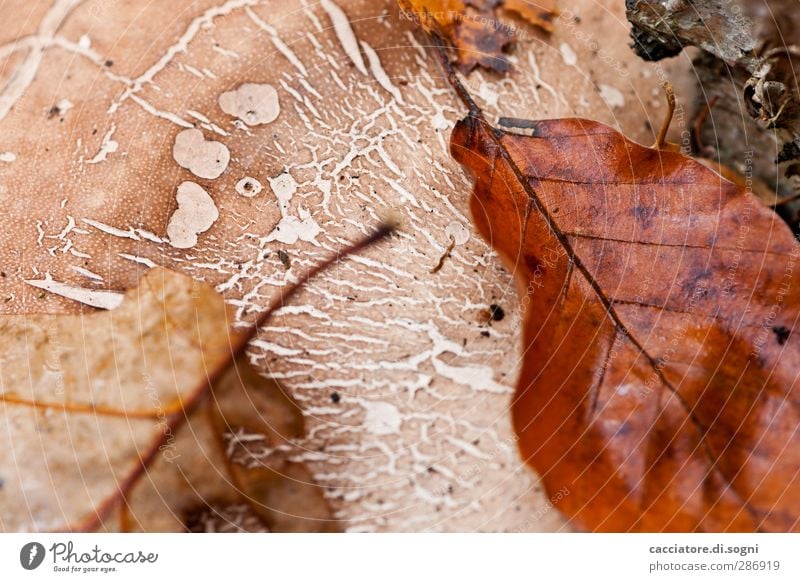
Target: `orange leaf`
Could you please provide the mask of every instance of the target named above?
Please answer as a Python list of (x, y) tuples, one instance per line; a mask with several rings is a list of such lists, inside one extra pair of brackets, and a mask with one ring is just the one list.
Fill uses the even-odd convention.
[(506, 71), (510, 69), (510, 64), (503, 52), (519, 32), (514, 25), (499, 21), (498, 9), (503, 8), (516, 13), (526, 20), (548, 32), (553, 28), (552, 21), (556, 13), (554, 0), (539, 0), (532, 2), (525, 0), (398, 0), (400, 7), (406, 14), (418, 21), (423, 28), (446, 39), (457, 52), (459, 65), (466, 73), (477, 66), (497, 71)]
[(800, 309), (800, 248), (782, 220), (753, 196), (683, 155), (640, 146), (598, 122), (577, 119), (525, 122), (532, 135), (520, 135), (493, 129), (477, 111), (456, 126), (451, 143), (453, 156), (477, 179), (471, 203), (475, 224), (516, 275), (525, 319), (522, 369), (513, 406), (513, 419), (523, 457), (538, 471), (550, 493), (567, 490), (556, 506), (583, 529), (609, 531), (798, 531), (800, 514), (798, 371), (800, 367), (800, 334), (795, 333)]
[(504, 6), (508, 10), (516, 13), (529, 22), (549, 32), (553, 31), (553, 20), (558, 13), (556, 9), (556, 4), (555, 0), (504, 0)]

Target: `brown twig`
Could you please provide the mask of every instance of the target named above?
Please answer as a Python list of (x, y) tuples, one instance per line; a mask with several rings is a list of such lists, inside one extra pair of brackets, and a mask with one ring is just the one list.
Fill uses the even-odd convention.
[(666, 143), (666, 137), (673, 118), (676, 102), (673, 87), (669, 81), (664, 81), (663, 86), (665, 93), (667, 105), (667, 112), (658, 134), (653, 148), (660, 150), (663, 149)]
[(468, 109), (471, 116), (478, 116), (482, 117), (482, 113), (479, 107), (461, 81), (449, 58), (446, 46), (440, 35), (434, 32), (429, 34), (438, 55), (442, 67), (448, 82), (454, 90), (459, 98)]
[(449, 245), (441, 256), (436, 266), (431, 269), (430, 274), (435, 274), (439, 272), (443, 267), (446, 260), (451, 254), (455, 246), (455, 240), (451, 235)]

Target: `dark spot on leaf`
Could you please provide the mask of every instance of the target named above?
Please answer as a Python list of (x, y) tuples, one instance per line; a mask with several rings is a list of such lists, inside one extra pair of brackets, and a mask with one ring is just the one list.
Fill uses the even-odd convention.
[(637, 206), (639, 205), (633, 207), (632, 211), (634, 216), (639, 223), (648, 228), (651, 225), (653, 217), (657, 214), (657, 209), (654, 207), (650, 208), (643, 206)]
[(524, 257), (524, 261), (527, 268), (532, 273), (544, 274), (545, 269), (539, 258), (532, 254), (526, 254)]
[(791, 333), (789, 329), (783, 326), (776, 326), (772, 328), (772, 330), (776, 336), (777, 341), (779, 345), (784, 345), (787, 341)]

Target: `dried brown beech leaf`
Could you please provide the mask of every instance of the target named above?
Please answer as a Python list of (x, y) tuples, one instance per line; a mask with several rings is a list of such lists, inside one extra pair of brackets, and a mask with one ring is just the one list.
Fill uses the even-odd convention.
[[(172, 431), (167, 441), (159, 445), (159, 452), (152, 463), (126, 494), (119, 522), (117, 513), (111, 513), (103, 524), (103, 529), (110, 531), (143, 532), (158, 532), (205, 531), (207, 522), (211, 521), (213, 516), (222, 516), (227, 508), (245, 505), (242, 495), (236, 488), (227, 470), (226, 461), (218, 442), (218, 438), (208, 420), (205, 409), (201, 408), (191, 415), (185, 424), (177, 430)], [(263, 531), (267, 529), (260, 519), (249, 519), (254, 531)], [(202, 514), (210, 514), (200, 524)], [(248, 529), (239, 525), (238, 529)], [(249, 509), (246, 515), (251, 516)]]
[(425, 30), (441, 35), (457, 52), (459, 65), (464, 72), (468, 72), (478, 66), (501, 72), (508, 71), (511, 66), (503, 51), (512, 43), (518, 31), (514, 25), (499, 21), (498, 9), (502, 8), (515, 13), (532, 24), (548, 32), (552, 31), (554, 18), (556, 13), (554, 0), (398, 0), (405, 14), (417, 20)]
[(310, 473), (303, 463), (293, 461), (290, 456), (297, 452), (291, 441), (303, 437), (305, 432), (303, 415), (298, 405), (276, 381), (262, 377), (251, 366), (239, 364), (230, 370), (214, 385), (214, 398), (209, 407), (209, 416), (226, 461), (228, 472), (236, 489), (256, 514), (273, 532), (304, 532), (337, 531), (321, 488), (313, 480)]
[(191, 278), (162, 269), (153, 269), (142, 278), (139, 287), (129, 291), (118, 309), (81, 316), (23, 315), (0, 318), (0, 331), (5, 343), (0, 359), (0, 415), (4, 428), (0, 433), (0, 525), (3, 531), (80, 529), (117, 492), (163, 435), (167, 418), (182, 412), (204, 391), (210, 373), (228, 361), (237, 336), (228, 330), (233, 314), (213, 288), (194, 282)]
[[(332, 530), (326, 504), (304, 467), (287, 461), (269, 471), (245, 471), (223, 456), (224, 430), (234, 428), (248, 431), (251, 436), (299, 436), (303, 419), (274, 383), (261, 377), (241, 358), (245, 347), (278, 308), (318, 273), (339, 261), (339, 254), (308, 271), (271, 303), (245, 332), (232, 332), (233, 311), (213, 288), (162, 268), (151, 269), (115, 310), (83, 316), (21, 315), (0, 319), (0, 332), (10, 341), (0, 360), (0, 414), (7, 429), (0, 438), (0, 483), (0, 525), (4, 531), (41, 530), (90, 530), (108, 522), (111, 509), (124, 503), (119, 530), (169, 531), (197, 501), (243, 498), (265, 522), (280, 531)], [(205, 427), (192, 423), (179, 446), (175, 436), (202, 403), (219, 389), (221, 395)], [(395, 226), (385, 224), (343, 252), (353, 254), (390, 234)], [(137, 491), (142, 480), (148, 482), (153, 495), (141, 497)], [(302, 526), (289, 523), (294, 518), (307, 519)]]
[(797, 322), (800, 311), (800, 249), (786, 225), (752, 196), (687, 156), (640, 146), (599, 122), (577, 119), (525, 122), (533, 135), (518, 135), (491, 128), (473, 105), (473, 114), (455, 127), (451, 144), (453, 156), (477, 179), (471, 204), (475, 224), (516, 275), (525, 315), (522, 369), (513, 406), (513, 417), (523, 457), (540, 473), (549, 493), (568, 489), (558, 506), (580, 529), (613, 531), (797, 531), (800, 514), (798, 375), (800, 356)]
[[(293, 451), (291, 440), (305, 435), (302, 411), (274, 380), (262, 376), (241, 356), (212, 387), (212, 396), (205, 408), (196, 412), (185, 426), (160, 447), (161, 455), (126, 497), (125, 525), (118, 527), (126, 531), (206, 531), (210, 523), (217, 521), (235, 531), (337, 531), (327, 504), (303, 463), (291, 463), (287, 458)], [(269, 445), (271, 453), (267, 459), (261, 456), (265, 444)], [(229, 515), (232, 507), (237, 508), (238, 520)], [(116, 529), (112, 519), (106, 526), (110, 529)]]

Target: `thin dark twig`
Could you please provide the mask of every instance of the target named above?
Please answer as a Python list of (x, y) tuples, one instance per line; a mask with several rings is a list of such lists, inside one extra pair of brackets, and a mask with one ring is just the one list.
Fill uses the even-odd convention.
[(450, 60), (443, 39), (436, 33), (431, 33), (430, 36), (439, 58), (440, 63), (444, 71), (446, 78), (460, 99), (468, 109), (471, 116), (482, 118), (482, 112), (460, 80), (457, 73)]

